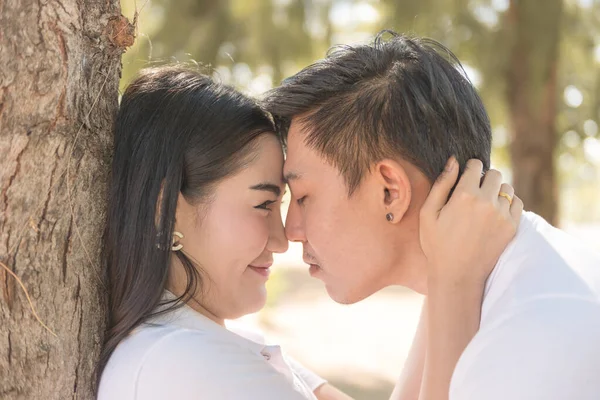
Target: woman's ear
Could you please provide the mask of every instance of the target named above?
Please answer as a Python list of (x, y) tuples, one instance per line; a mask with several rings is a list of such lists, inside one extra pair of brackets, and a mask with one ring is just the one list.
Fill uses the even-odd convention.
[(177, 230), (178, 225), (181, 229), (181, 223), (189, 219), (195, 214), (196, 209), (193, 205), (188, 202), (180, 191), (178, 195), (175, 217), (175, 230)]
[(157, 199), (155, 211), (155, 225), (156, 229), (159, 229), (161, 214), (162, 208), (162, 204), (165, 180), (163, 179), (161, 183), (160, 190)]
[(375, 175), (380, 185), (382, 196), (381, 196), (384, 215), (389, 222), (394, 223), (399, 222), (405, 214), (411, 202), (411, 183), (405, 169), (396, 161), (386, 159), (377, 163), (375, 167)]

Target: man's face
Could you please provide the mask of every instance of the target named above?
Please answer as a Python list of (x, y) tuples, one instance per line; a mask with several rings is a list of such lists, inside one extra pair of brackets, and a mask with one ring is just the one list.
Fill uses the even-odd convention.
[(390, 277), (399, 261), (397, 254), (403, 246), (402, 237), (392, 234), (397, 227), (385, 220), (386, 213), (383, 205), (384, 189), (370, 171), (350, 197), (343, 176), (315, 150), (305, 145), (305, 135), (301, 124), (294, 120), (289, 130), (287, 156), (284, 166), (284, 175), (289, 184), (291, 197), (286, 223), (286, 234), (289, 240), (304, 243), (304, 261), (311, 265), (310, 270), (311, 275), (323, 281), (331, 298), (340, 303), (353, 303), (361, 300), (390, 284)]

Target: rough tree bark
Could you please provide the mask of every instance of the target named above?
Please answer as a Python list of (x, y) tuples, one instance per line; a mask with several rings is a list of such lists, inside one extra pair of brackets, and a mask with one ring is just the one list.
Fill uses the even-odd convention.
[(510, 149), (514, 174), (514, 186), (517, 194), (522, 198), (527, 209), (535, 212), (554, 224), (558, 222), (558, 198), (554, 159), (554, 152), (557, 140), (556, 125), (557, 103), (557, 70), (563, 0), (546, 0), (542, 3), (538, 0), (511, 0), (507, 16), (507, 33), (512, 41), (507, 80), (508, 89), (507, 93), (512, 137)]
[(93, 399), (93, 372), (99, 351), (105, 322), (105, 301), (101, 284), (98, 258), (111, 144), (110, 125), (118, 104), (118, 86), (122, 50), (133, 41), (133, 27), (120, 15), (119, 0), (0, 0), (0, 260), (22, 279), (42, 320), (57, 334), (55, 338), (32, 316), (25, 296), (15, 280), (0, 267), (0, 399)]

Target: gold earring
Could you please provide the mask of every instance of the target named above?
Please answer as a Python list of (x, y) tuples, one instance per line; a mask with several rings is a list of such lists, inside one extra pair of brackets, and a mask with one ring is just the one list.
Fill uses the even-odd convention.
[(173, 233), (173, 244), (171, 248), (172, 251), (178, 251), (182, 249), (183, 248), (183, 244), (179, 243), (179, 239), (181, 239), (184, 237), (182, 233), (175, 231)]

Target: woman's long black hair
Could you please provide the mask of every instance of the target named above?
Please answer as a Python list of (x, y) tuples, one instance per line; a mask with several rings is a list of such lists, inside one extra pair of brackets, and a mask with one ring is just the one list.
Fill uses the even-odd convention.
[(109, 320), (103, 348), (97, 370), (99, 378), (116, 346), (135, 328), (155, 313), (167, 282), (170, 257), (175, 254), (182, 263), (187, 273), (188, 283), (185, 293), (169, 305), (167, 309), (175, 307), (195, 293), (201, 283), (201, 277), (196, 266), (181, 252), (171, 252), (177, 200), (180, 193), (192, 204), (209, 203), (213, 187), (221, 180), (236, 173), (247, 164), (254, 152), (253, 141), (262, 134), (275, 131), (270, 116), (253, 100), (230, 87), (217, 83), (197, 71), (181, 67), (159, 67), (142, 71), (124, 93), (114, 126), (114, 149), (106, 226), (103, 247), (103, 264), (105, 268), (108, 291)]

